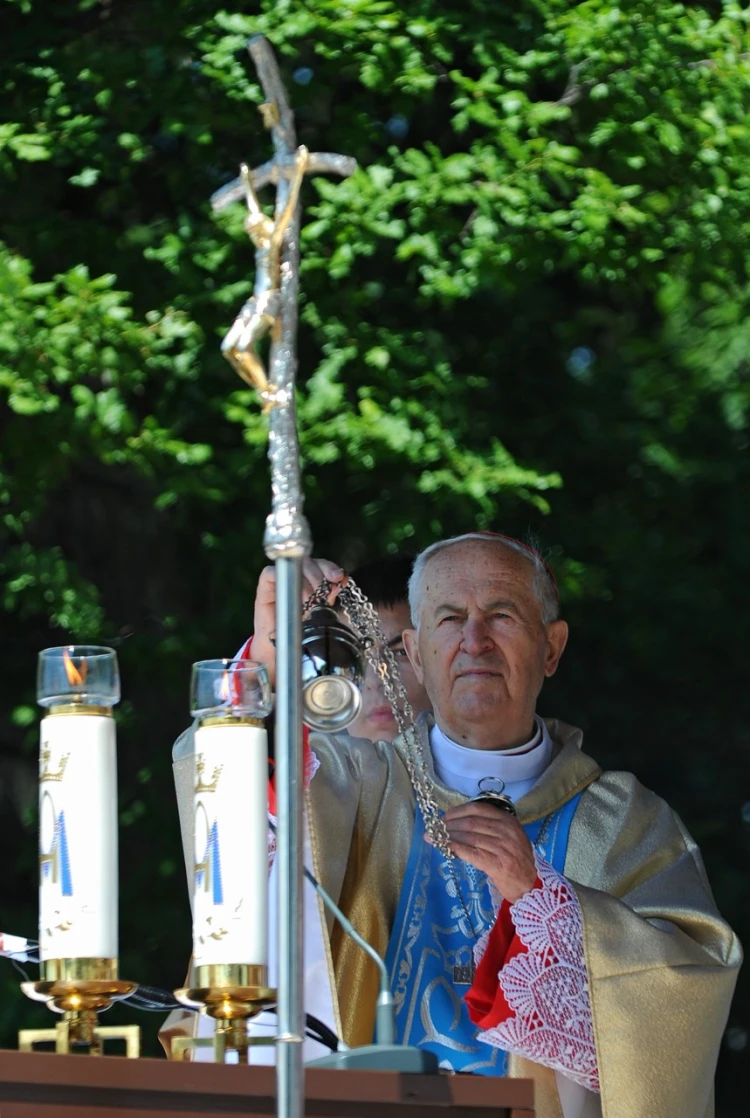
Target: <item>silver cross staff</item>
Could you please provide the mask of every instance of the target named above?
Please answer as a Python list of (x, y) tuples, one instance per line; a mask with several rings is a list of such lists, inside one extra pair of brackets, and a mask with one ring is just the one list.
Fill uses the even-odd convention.
[[(300, 219), (296, 196), (303, 174), (330, 173), (347, 176), (356, 169), (356, 160), (338, 154), (309, 152), (297, 146), (293, 116), (271, 46), (263, 36), (256, 36), (247, 45), (267, 101), (260, 108), (272, 136), (275, 158), (251, 172), (244, 167), (242, 177), (215, 193), (211, 200), (215, 211), (244, 197), (249, 208), (245, 226), (256, 248), (257, 269), (253, 297), (245, 304), (222, 349), (243, 378), (258, 387), (270, 416), (269, 457), (271, 467), (272, 509), (266, 523), (264, 545), (267, 556), (275, 562), (277, 585), (276, 626), (277, 679), (276, 688), (276, 756), (278, 903), (278, 1034), (276, 1048), (277, 1118), (304, 1118), (304, 1085), (302, 1051), (304, 1035), (302, 890), (303, 884), (303, 802), (301, 693), (301, 562), (312, 551), (309, 527), (304, 516), (294, 398), (295, 381)], [(270, 181), (277, 184), (274, 223), (262, 214), (255, 192)], [(270, 335), (270, 357), (267, 375), (253, 347), (266, 332)]]
[[(272, 48), (263, 35), (251, 39), (247, 47), (255, 65), (267, 101), (260, 107), (266, 126), (271, 130), (275, 157), (250, 173), (245, 167), (242, 176), (218, 190), (210, 200), (216, 212), (244, 197), (248, 204), (247, 230), (256, 246), (255, 313), (262, 317), (271, 308), (273, 321), (266, 326), (272, 337), (267, 385), (256, 383), (271, 411), (269, 451), (272, 475), (272, 511), (267, 521), (264, 545), (269, 558), (310, 554), (310, 533), (302, 512), (303, 498), (300, 477), (294, 398), (296, 366), (297, 298), (299, 281), (299, 209), (294, 203), (302, 174), (332, 173), (345, 177), (353, 173), (357, 164), (353, 158), (333, 153), (316, 153), (297, 148), (294, 121)], [(222, 349), (236, 368), (242, 363), (246, 370), (239, 373), (248, 381), (250, 351), (264, 330), (246, 344), (230, 330)], [(275, 219), (273, 223), (261, 213), (256, 192), (268, 183), (276, 183)], [(247, 319), (253, 314), (247, 302), (238, 319), (248, 307)]]

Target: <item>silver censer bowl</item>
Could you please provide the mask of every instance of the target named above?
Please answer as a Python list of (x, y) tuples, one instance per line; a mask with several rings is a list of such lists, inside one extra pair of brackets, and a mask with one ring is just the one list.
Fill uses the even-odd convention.
[(344, 729), (355, 719), (361, 708), (361, 691), (364, 679), (364, 660), (362, 648), (358, 639), (350, 628), (344, 624), (334, 610), (325, 605), (313, 609), (302, 627), (302, 698), (303, 720), (311, 729), (327, 732), (336, 732)]

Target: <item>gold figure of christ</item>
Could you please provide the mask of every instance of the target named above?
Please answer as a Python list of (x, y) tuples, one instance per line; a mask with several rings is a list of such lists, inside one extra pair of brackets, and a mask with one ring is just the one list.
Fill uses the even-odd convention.
[(308, 160), (308, 149), (300, 145), (295, 154), (295, 166), (290, 182), (288, 197), (278, 219), (274, 221), (263, 212), (252, 182), (252, 173), (246, 164), (241, 165), (241, 177), (244, 187), (248, 211), (244, 223), (244, 227), (255, 247), (255, 262), (256, 270), (253, 294), (244, 304), (222, 343), (221, 351), (243, 380), (258, 391), (264, 403), (263, 411), (268, 413), (276, 401), (276, 390), (269, 382), (266, 370), (256, 350), (257, 345), (265, 335), (278, 326), (281, 307), (281, 254), (285, 232), (294, 213)]

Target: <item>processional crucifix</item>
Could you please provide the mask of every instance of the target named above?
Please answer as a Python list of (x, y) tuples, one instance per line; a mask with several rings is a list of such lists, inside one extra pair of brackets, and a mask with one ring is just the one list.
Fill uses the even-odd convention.
[[(252, 171), (243, 165), (240, 178), (213, 194), (211, 201), (215, 211), (243, 198), (247, 204), (246, 230), (255, 247), (256, 271), (253, 293), (242, 308), (222, 345), (222, 352), (246, 382), (257, 388), (269, 417), (269, 456), (271, 468), (272, 508), (266, 523), (263, 548), (276, 567), (276, 755), (278, 906), (278, 958), (277, 1115), (281, 1118), (302, 1118), (304, 1107), (302, 1044), (304, 1037), (302, 889), (303, 878), (301, 700), (301, 562), (311, 551), (310, 530), (304, 516), (294, 398), (296, 371), (297, 297), (299, 280), (299, 192), (304, 174), (329, 173), (347, 176), (357, 168), (355, 159), (334, 153), (311, 153), (297, 144), (293, 116), (270, 43), (260, 35), (247, 44), (266, 99), (260, 109), (275, 146), (273, 159)], [(264, 215), (256, 192), (269, 182), (277, 185), (274, 220)], [(256, 347), (265, 336), (271, 337), (267, 371)]]

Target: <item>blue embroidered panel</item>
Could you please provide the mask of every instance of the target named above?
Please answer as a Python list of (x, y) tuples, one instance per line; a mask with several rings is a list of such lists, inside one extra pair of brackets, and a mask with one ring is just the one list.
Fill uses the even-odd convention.
[[(455, 879), (443, 854), (424, 841), (424, 820), (417, 807), (412, 844), (386, 960), (396, 1003), (397, 1043), (425, 1048), (436, 1053), (442, 1067), (462, 1072), (493, 1076), (506, 1074), (507, 1053), (478, 1039), (477, 1029), (471, 1021), (463, 997), (469, 987), (454, 985), (454, 967), (467, 967), (472, 963), (474, 943), (494, 924), (496, 914), (486, 875), (460, 859), (454, 859)], [(580, 793), (555, 812), (542, 819), (525, 825), (524, 830), (540, 855), (560, 873), (564, 865), (570, 825), (580, 798)], [(462, 896), (456, 891), (456, 879)], [(464, 905), (471, 919), (470, 927)]]

